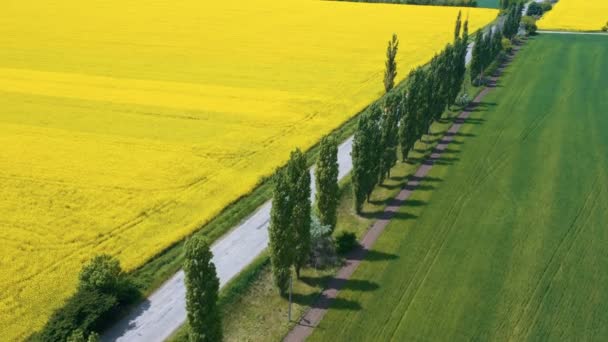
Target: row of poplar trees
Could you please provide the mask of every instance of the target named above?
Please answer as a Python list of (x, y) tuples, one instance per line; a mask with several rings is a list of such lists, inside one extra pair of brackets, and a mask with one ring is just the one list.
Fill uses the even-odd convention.
[(502, 44), (503, 37), (510, 40), (516, 35), (519, 29), (521, 19), (523, 10), (523, 5), (520, 3), (510, 5), (502, 28), (496, 27), (485, 34), (480, 31), (476, 36), (473, 48), (470, 68), (471, 80), (472, 84), (479, 84), (484, 76), (484, 72), (497, 57), (503, 49)]
[[(274, 184), (269, 232), (270, 248), (270, 257), (274, 281), (281, 295), (287, 294), (292, 270), (292, 266), (299, 279), (301, 270), (309, 260), (311, 249), (311, 217), (313, 210), (311, 200), (311, 178), (304, 154), (297, 148), (291, 155), (286, 167), (278, 170), (273, 178)], [(334, 137), (326, 137), (320, 143), (318, 160), (315, 167), (316, 197), (314, 210), (321, 224), (334, 228), (337, 220), (337, 209), (339, 197), (338, 174), (339, 170), (337, 157), (338, 147)]]
[(520, 24), (522, 18), (524, 5), (522, 1), (517, 3), (513, 3), (509, 5), (507, 14), (502, 30), (503, 35), (508, 39), (513, 39), (517, 34), (519, 30)]
[[(303, 153), (298, 149), (293, 152), (286, 167), (278, 170), (273, 179), (274, 183), (270, 228), (270, 246), (272, 269), (275, 282), (282, 295), (287, 293), (292, 265), (299, 277), (301, 268), (308, 262), (311, 246), (311, 179)], [(187, 317), (189, 325), (189, 340), (195, 342), (214, 342), (222, 340), (222, 324), (221, 316), (217, 303), (219, 291), (219, 282), (209, 245), (205, 238), (195, 235), (185, 243), (185, 261), (183, 266), (185, 274)], [(337, 157), (338, 151), (337, 141), (332, 137), (325, 137), (320, 144), (318, 161), (315, 169), (316, 189), (316, 214), (323, 225), (335, 226), (337, 218), (337, 207), (339, 198), (338, 175), (339, 170)]]
[[(465, 76), (468, 33), (468, 21), (462, 22), (460, 12), (456, 22), (453, 44), (448, 44), (442, 52), (434, 57), (429, 65), (412, 70), (405, 90), (392, 90), (397, 72), (396, 57), (399, 43), (395, 34), (388, 43), (386, 69), (384, 83), (387, 94), (382, 104), (374, 104), (361, 116), (355, 133), (352, 152), (353, 169), (352, 176), (356, 211), (360, 211), (363, 203), (370, 195), (374, 187), (390, 175), (391, 168), (396, 164), (399, 146), (404, 162), (416, 142), (427, 132), (433, 122), (440, 119), (445, 109), (453, 105), (460, 90)], [(292, 267), (299, 278), (301, 268), (309, 261), (311, 246), (311, 217), (313, 210), (311, 200), (311, 178), (304, 155), (298, 148), (291, 155), (287, 166), (278, 170), (273, 178), (274, 185), (269, 232), (270, 238), (270, 257), (274, 281), (281, 294), (287, 294)], [(219, 291), (219, 282), (208, 242), (200, 236), (194, 236), (186, 242), (184, 266), (190, 341), (222, 341), (221, 316), (217, 303)], [(318, 160), (315, 168), (316, 194), (314, 211), (322, 225), (335, 227), (339, 200), (337, 142), (334, 137), (326, 137), (321, 141)], [(472, 61), (482, 71), (498, 53), (498, 37), (516, 34), (521, 16), (521, 5), (513, 5), (510, 10), (502, 32), (485, 35), (478, 33)]]
[(444, 50), (433, 58), (429, 65), (415, 69), (409, 75), (409, 81), (405, 90), (397, 90), (391, 91), (393, 82), (387, 81), (388, 76), (396, 76), (396, 64), (394, 60), (398, 47), (398, 40), (395, 35), (388, 43), (386, 68), (384, 85), (388, 93), (381, 104), (375, 103), (360, 117), (354, 136), (352, 155), (353, 166), (352, 177), (355, 211), (360, 212), (363, 204), (370, 196), (375, 186), (382, 183), (386, 177), (390, 177), (390, 171), (397, 161), (397, 151), (400, 146), (403, 160), (407, 160), (409, 152), (417, 141), (429, 130), (432, 123), (440, 119), (444, 111), (455, 102), (465, 77), (468, 34), (468, 20), (463, 23), (460, 12), (456, 22), (453, 44), (448, 44)]

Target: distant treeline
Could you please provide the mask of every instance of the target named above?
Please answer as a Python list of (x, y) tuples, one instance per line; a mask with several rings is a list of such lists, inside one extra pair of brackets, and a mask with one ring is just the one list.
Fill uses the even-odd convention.
[(401, 4), (422, 5), (445, 6), (454, 6), (473, 7), (477, 7), (477, 0), (335, 0), (338, 1), (359, 2), (372, 3), (382, 3)]

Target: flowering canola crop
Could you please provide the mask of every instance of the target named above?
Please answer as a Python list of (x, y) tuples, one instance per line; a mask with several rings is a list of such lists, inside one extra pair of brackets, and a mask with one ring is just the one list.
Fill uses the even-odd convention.
[(545, 14), (543, 18), (538, 23), (538, 27), (543, 30), (561, 30), (584, 31), (599, 31), (604, 25), (608, 25), (608, 0), (559, 0), (552, 10)]
[[(458, 8), (403, 6), (303, 0), (209, 1), (156, 1), (114, 0), (85, 2), (73, 0), (35, 1), (7, 0), (0, 14), (0, 222), (0, 341), (21, 339), (42, 326), (51, 314), (74, 292), (80, 267), (95, 254), (109, 253), (118, 257), (127, 269), (135, 268), (176, 241), (187, 236), (284, 162), (294, 147), (307, 148), (381, 94), (385, 45), (394, 31), (400, 36), (399, 78), (403, 78), (411, 68), (425, 62), (451, 40)], [(471, 33), (496, 17), (495, 10), (464, 9), (471, 21)]]

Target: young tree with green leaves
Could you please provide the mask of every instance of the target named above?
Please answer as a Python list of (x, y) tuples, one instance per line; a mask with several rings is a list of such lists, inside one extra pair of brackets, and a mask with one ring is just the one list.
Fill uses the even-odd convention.
[(118, 259), (107, 254), (104, 254), (96, 256), (83, 267), (79, 275), (79, 288), (86, 290), (98, 290), (107, 293), (115, 293), (119, 291), (124, 275)]
[(72, 332), (72, 334), (67, 338), (66, 342), (98, 342), (99, 340), (99, 336), (97, 333), (93, 332), (88, 335), (88, 337), (84, 337), (87, 335), (81, 329), (77, 329)]
[(186, 241), (185, 250), (185, 259), (183, 268), (185, 273), (186, 297), (186, 304), (189, 327), (189, 340), (193, 342), (213, 342), (222, 340), (222, 332), (221, 315), (217, 304), (219, 289), (219, 280), (217, 277), (215, 266), (212, 261), (212, 254), (210, 250), (208, 242), (202, 237), (195, 235)]
[(311, 217), (311, 195), (310, 191), (311, 181), (304, 154), (298, 149), (292, 152), (287, 167), (287, 174), (290, 187), (289, 198), (292, 202), (292, 207), (290, 229), (293, 235), (293, 242), (294, 254), (293, 263), (298, 279), (300, 276), (300, 270), (306, 263), (310, 255), (311, 243), (310, 231)]
[(337, 221), (337, 209), (339, 201), (339, 194), (338, 175), (339, 171), (338, 158), (338, 145), (336, 140), (332, 135), (323, 139), (320, 144), (320, 149), (315, 171), (316, 193), (316, 211), (321, 224), (330, 226), (333, 232)]
[(397, 69), (396, 56), (397, 55), (399, 42), (396, 34), (393, 34), (392, 39), (388, 43), (386, 54), (385, 70), (384, 79), (384, 86), (387, 93), (394, 87), (394, 81), (396, 77), (397, 73)]

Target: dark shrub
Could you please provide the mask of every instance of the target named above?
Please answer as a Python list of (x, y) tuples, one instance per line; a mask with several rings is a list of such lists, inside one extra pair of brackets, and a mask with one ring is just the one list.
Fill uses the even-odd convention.
[(552, 9), (552, 5), (551, 2), (547, 1), (541, 3), (541, 7), (544, 14)]
[(358, 242), (354, 233), (350, 232), (341, 232), (336, 238), (336, 251), (340, 254), (345, 254), (351, 251), (354, 247), (358, 245)]
[(31, 336), (29, 340), (38, 341), (65, 341), (71, 336), (77, 340), (81, 334), (85, 336), (95, 332), (99, 332), (113, 321), (121, 309), (141, 298), (141, 294), (137, 288), (123, 272), (117, 259), (107, 255), (103, 255), (95, 257), (81, 269), (79, 286), (76, 293), (66, 302), (64, 306), (54, 312), (47, 323), (41, 331)]
[(543, 14), (543, 10), (542, 6), (539, 3), (533, 2), (529, 5), (526, 15), (531, 16), (540, 16)]
[(66, 341), (69, 336), (76, 330), (81, 330), (85, 332), (97, 331), (111, 318), (118, 306), (118, 299), (113, 295), (104, 293), (97, 290), (79, 290), (75, 295), (71, 297), (63, 307), (53, 313), (49, 321), (39, 335), (34, 338), (34, 340), (47, 341)]

